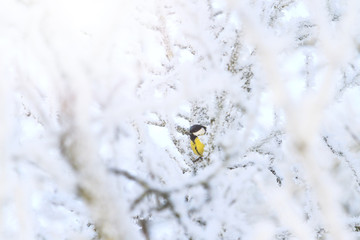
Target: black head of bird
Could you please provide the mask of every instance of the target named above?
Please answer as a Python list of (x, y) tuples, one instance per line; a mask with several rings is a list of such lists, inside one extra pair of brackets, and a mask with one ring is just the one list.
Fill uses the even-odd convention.
[(199, 156), (202, 156), (204, 151), (204, 144), (199, 140), (198, 136), (204, 135), (206, 132), (206, 127), (201, 125), (194, 125), (190, 127), (190, 131), (191, 147), (194, 153)]
[(190, 129), (190, 134), (197, 136), (200, 136), (205, 134), (206, 132), (206, 127), (201, 125), (196, 125), (198, 124), (191, 126)]

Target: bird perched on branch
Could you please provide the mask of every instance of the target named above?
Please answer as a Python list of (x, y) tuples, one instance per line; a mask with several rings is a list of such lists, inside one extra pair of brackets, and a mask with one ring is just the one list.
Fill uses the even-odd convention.
[(199, 140), (198, 136), (204, 135), (206, 132), (206, 127), (201, 125), (194, 125), (190, 127), (190, 131), (191, 147), (194, 153), (199, 156), (202, 157), (202, 156), (204, 152), (204, 147), (205, 145)]

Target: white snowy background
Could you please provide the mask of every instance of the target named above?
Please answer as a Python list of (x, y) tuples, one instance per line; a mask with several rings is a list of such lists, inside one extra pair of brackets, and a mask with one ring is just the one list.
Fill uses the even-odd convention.
[[(360, 239), (360, 1), (353, 0), (131, 0), (0, 0), (0, 240), (204, 240), (243, 240), (292, 239), (345, 240)], [(191, 152), (188, 131), (193, 123), (207, 126), (208, 134), (199, 138), (207, 145), (203, 159), (199, 159)]]

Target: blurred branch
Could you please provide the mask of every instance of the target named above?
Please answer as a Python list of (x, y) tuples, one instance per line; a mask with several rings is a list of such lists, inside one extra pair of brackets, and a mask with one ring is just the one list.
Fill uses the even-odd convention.
[(186, 50), (190, 52), (192, 55), (196, 55), (196, 51), (194, 49), (191, 45), (183, 45), (185, 44), (175, 42), (174, 45), (176, 47), (177, 47), (182, 50)]
[(158, 204), (159, 204), (155, 210), (158, 211), (162, 211), (166, 209), (169, 209), (170, 211), (180, 223), (181, 222), (180, 215), (175, 209), (174, 205), (170, 197), (170, 195), (171, 191), (166, 190), (162, 190), (153, 186), (149, 184), (144, 180), (136, 176), (131, 174), (127, 171), (113, 168), (109, 168), (108, 171), (113, 174), (116, 175), (123, 176), (130, 180), (135, 182), (141, 186), (144, 190), (144, 191), (139, 197), (135, 199), (131, 206), (131, 209), (133, 209), (148, 196), (150, 195), (154, 195), (159, 199)]
[(274, 26), (276, 22), (282, 15), (282, 11), (286, 8), (291, 6), (295, 1), (296, 0), (278, 0), (278, 1), (274, 3), (271, 5), (270, 14), (268, 22), (269, 26), (274, 27)]
[(278, 138), (280, 136), (284, 134), (283, 131), (279, 130), (275, 130), (275, 131), (270, 132), (270, 134), (264, 138), (258, 141), (258, 143), (254, 146), (253, 146), (246, 151), (247, 152), (256, 152), (261, 151), (260, 149), (267, 143), (273, 139), (275, 139), (277, 144), (280, 145), (282, 142), (282, 140)]
[[(200, 186), (204, 188), (208, 194), (206, 194), (205, 202), (210, 201), (211, 198), (209, 198), (210, 194), (208, 192), (211, 190), (209, 186), (208, 182), (200, 181), (199, 182), (186, 184), (180, 187), (168, 190), (162, 190), (156, 187), (152, 186), (144, 180), (124, 170), (113, 168), (109, 168), (108, 171), (113, 174), (118, 176), (122, 176), (130, 180), (135, 182), (141, 186), (145, 190), (140, 196), (135, 199), (130, 208), (133, 209), (148, 196), (155, 195), (158, 200), (158, 206), (152, 210), (159, 211), (169, 210), (171, 213), (182, 227), (187, 234), (188, 228), (182, 218), (183, 217), (176, 209), (176, 205), (171, 199), (171, 194), (175, 194), (187, 189), (195, 187)], [(192, 208), (188, 210), (188, 214), (190, 215), (197, 210)]]
[(236, 37), (234, 43), (232, 47), (232, 51), (231, 52), (229, 61), (227, 64), (227, 70), (233, 74), (235, 74), (239, 72), (238, 65), (239, 52), (242, 46), (240, 42), (240, 34), (238, 33), (237, 32)]
[(188, 131), (189, 130), (179, 125), (176, 125), (175, 130), (176, 128), (177, 132), (181, 133), (183, 135), (190, 135), (190, 132)]
[[(146, 124), (161, 127), (166, 127), (167, 125), (167, 121), (166, 121), (159, 116), (159, 115), (155, 113), (158, 116), (159, 120), (155, 121), (151, 121), (151, 120), (146, 122)], [(175, 128), (177, 132), (182, 134), (183, 135), (188, 135), (190, 134), (188, 130), (185, 128), (179, 125), (176, 125)], [(186, 119), (186, 116), (178, 114), (178, 116), (183, 118)]]
[(352, 138), (356, 143), (356, 144), (360, 146), (360, 141), (359, 137), (357, 137), (355, 133), (352, 131), (348, 125), (346, 125), (345, 128), (345, 130), (349, 133)]
[(182, 118), (188, 122), (192, 122), (191, 121), (190, 117), (184, 114), (180, 113), (179, 114), (178, 112), (177, 117)]
[(147, 121), (146, 124), (160, 127), (164, 127), (166, 126), (166, 122), (163, 120), (159, 120), (161, 121)]
[(360, 80), (359, 82), (360, 73), (356, 67), (351, 64), (350, 63), (350, 68), (353, 73), (355, 73), (355, 75), (351, 77), (351, 79), (350, 80), (347, 71), (344, 71), (343, 74), (343, 86), (339, 89), (336, 97), (339, 99), (345, 92), (347, 89), (360, 86)]
[(245, 155), (250, 152), (255, 152), (261, 155), (266, 155), (270, 157), (268, 170), (276, 177), (276, 180), (279, 186), (283, 185), (282, 184), (282, 177), (280, 177), (276, 171), (273, 166), (276, 155), (273, 153), (264, 149), (263, 150), (263, 146), (273, 140), (277, 143), (278, 147), (282, 144), (282, 140), (278, 137), (284, 134), (283, 133), (283, 132), (279, 130), (275, 130), (275, 131), (270, 132), (270, 134), (266, 137), (262, 139), (256, 144), (252, 147), (247, 150)]
[(330, 150), (333, 154), (345, 160), (345, 161), (352, 172), (353, 174), (353, 176), (357, 184), (357, 186), (356, 190), (360, 193), (360, 180), (356, 170), (355, 171), (355, 167), (353, 165), (345, 155), (344, 152), (337, 150), (329, 143), (328, 136), (323, 136), (323, 139), (326, 145)]
[(329, 137), (327, 136), (323, 136), (323, 139), (326, 144), (326, 146), (330, 149), (332, 153), (340, 157), (344, 157), (344, 153), (341, 151), (335, 150), (333, 146), (331, 145), (330, 144), (328, 140)]
[(280, 177), (271, 165), (270, 167), (269, 165), (268, 169), (276, 178), (276, 180), (279, 186), (281, 187), (282, 185), (282, 179), (284, 179)]
[[(115, 175), (122, 176), (130, 180), (135, 182), (143, 188), (144, 188), (147, 194), (154, 193), (152, 194), (158, 195), (165, 198), (168, 198), (171, 193), (176, 192), (180, 192), (185, 189), (188, 189), (196, 187), (201, 186), (205, 189), (209, 189), (209, 183), (211, 179), (215, 176), (218, 171), (217, 170), (206, 176), (205, 178), (199, 179), (193, 182), (183, 184), (183, 185), (165, 190), (161, 190), (158, 188), (153, 186), (146, 181), (124, 170), (115, 168), (108, 168), (109, 172)], [(143, 199), (143, 197), (140, 198)]]
[(239, 168), (246, 168), (250, 166), (253, 166), (255, 163), (251, 161), (243, 164), (236, 164), (227, 168), (230, 170), (233, 170)]

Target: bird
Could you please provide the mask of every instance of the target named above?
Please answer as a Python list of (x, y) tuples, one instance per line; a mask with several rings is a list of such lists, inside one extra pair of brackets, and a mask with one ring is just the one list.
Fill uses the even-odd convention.
[(206, 127), (201, 125), (200, 125), (197, 124), (190, 127), (190, 140), (191, 148), (195, 154), (201, 157), (203, 156), (204, 150), (205, 145), (202, 143), (198, 137), (199, 136), (204, 135), (206, 132)]

